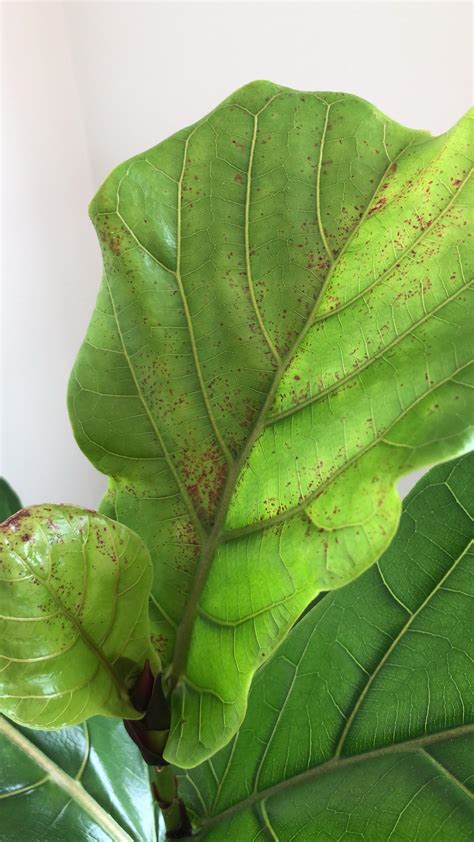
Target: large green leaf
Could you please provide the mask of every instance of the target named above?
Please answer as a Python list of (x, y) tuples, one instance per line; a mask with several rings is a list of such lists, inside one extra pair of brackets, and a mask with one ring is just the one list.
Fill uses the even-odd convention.
[(146, 767), (136, 747), (127, 737), (121, 722), (103, 718), (93, 718), (83, 725), (52, 732), (41, 732), (18, 728), (0, 716), (0, 821), (2, 842), (28, 842), (68, 840), (93, 842), (155, 842), (154, 812)]
[(17, 722), (39, 728), (58, 728), (80, 722), (96, 714), (130, 718), (141, 717), (130, 701), (129, 692), (148, 657), (157, 669), (157, 659), (149, 638), (148, 602), (152, 576), (152, 566), (148, 551), (136, 533), (104, 516), (73, 507), (44, 505), (22, 510), (0, 525), (0, 709)]
[(437, 840), (441, 842), (469, 842), (472, 838), (474, 811), (471, 791), (474, 775), (472, 668), (472, 552), (474, 501), (474, 454), (432, 470), (408, 496), (397, 537), (379, 562), (355, 582), (324, 598), (292, 631), (275, 656), (258, 674), (251, 690), (247, 714), (242, 727), (230, 745), (206, 763), (183, 776), (181, 791), (206, 839), (231, 842), (260, 839), (307, 842), (318, 840), (362, 839), (372, 842)]
[(0, 522), (1, 522), (21, 508), (21, 503), (16, 493), (7, 482), (4, 478), (0, 477)]
[(229, 740), (243, 718), (250, 679), (316, 592), (344, 585), (378, 557), (393, 536), (400, 513), (394, 481), (407, 470), (461, 453), (468, 439), (467, 404), (472, 379), (467, 288), (474, 259), (465, 242), (468, 223), (469, 119), (438, 138), (397, 125), (369, 104), (351, 95), (303, 93), (258, 81), (237, 92), (203, 120), (114, 170), (93, 200), (90, 211), (103, 249), (104, 275), (97, 306), (71, 378), (70, 410), (77, 441), (94, 464), (112, 478), (103, 511), (136, 530), (149, 545), (155, 569), (152, 603), (154, 640), (167, 668), (166, 685), (172, 692), (172, 726), (165, 757), (182, 766), (195, 765)]

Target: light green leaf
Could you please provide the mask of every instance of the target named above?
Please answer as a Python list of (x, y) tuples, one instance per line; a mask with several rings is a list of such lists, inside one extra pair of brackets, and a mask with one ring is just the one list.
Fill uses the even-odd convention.
[(0, 477), (0, 522), (1, 522), (21, 508), (21, 503), (16, 493), (7, 482), (5, 479)]
[(17, 727), (0, 716), (0, 820), (2, 842), (28, 842), (70, 840), (77, 842), (110, 842), (156, 842), (154, 812), (146, 767), (135, 745), (128, 739), (121, 722), (99, 717), (89, 720), (86, 724), (52, 732), (41, 732)]
[(431, 470), (407, 497), (397, 537), (381, 560), (355, 582), (323, 598), (290, 633), (276, 655), (255, 677), (246, 718), (237, 736), (223, 751), (182, 778), (180, 791), (201, 830), (197, 838), (225, 842), (257, 839), (308, 842), (363, 838), (367, 842), (411, 842), (416, 839), (443, 842), (471, 842), (474, 808), (471, 791), (474, 775), (472, 664), (474, 653), (472, 629), (472, 585), (474, 490), (474, 458), (473, 454)]
[(473, 251), (466, 244), (469, 216), (469, 118), (438, 138), (397, 125), (368, 103), (350, 95), (303, 93), (258, 81), (240, 90), (203, 120), (115, 169), (92, 202), (91, 214), (103, 248), (104, 276), (97, 306), (71, 378), (70, 410), (77, 441), (94, 464), (112, 478), (103, 511), (136, 530), (149, 545), (155, 569), (152, 605), (154, 642), (167, 668), (167, 688), (172, 691), (172, 726), (165, 756), (182, 767), (197, 764), (229, 740), (242, 721), (251, 678), (317, 592), (344, 585), (379, 557), (396, 530), (400, 504), (394, 485), (401, 474), (463, 451), (469, 442), (468, 403), (472, 376), (468, 282), (472, 276)]
[(149, 639), (148, 602), (152, 577), (152, 566), (148, 551), (138, 536), (125, 527), (95, 513), (69, 506), (44, 505), (22, 510), (0, 526), (0, 709), (18, 723), (46, 729), (71, 725), (97, 714), (138, 719), (142, 714), (135, 710), (129, 698), (129, 692), (148, 657), (156, 670), (159, 665)]

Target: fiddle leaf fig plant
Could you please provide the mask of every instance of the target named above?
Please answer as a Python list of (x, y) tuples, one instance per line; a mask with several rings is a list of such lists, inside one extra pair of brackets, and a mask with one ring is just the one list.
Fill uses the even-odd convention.
[[(377, 564), (352, 583), (323, 599), (294, 627), (272, 659), (262, 667), (254, 681), (244, 722), (231, 744), (192, 770), (173, 769), (179, 780), (179, 795), (192, 820), (193, 839), (244, 842), (261, 836), (288, 842), (296, 834), (304, 842), (363, 832), (368, 842), (430, 838), (470, 842), (474, 817), (472, 794), (473, 762), (472, 658), (472, 578), (474, 457), (472, 453), (431, 470), (407, 496), (397, 536)], [(17, 727), (0, 718), (0, 818), (7, 842), (37, 837), (40, 825), (44, 842), (54, 842), (62, 835), (79, 839), (156, 841), (145, 767), (135, 746), (126, 739), (121, 723), (98, 717), (84, 725), (56, 731), (34, 731)], [(169, 837), (191, 838), (189, 830)]]
[[(245, 772), (233, 770), (233, 751), (247, 752), (244, 721), (251, 682), (259, 669), (258, 689), (282, 660), (261, 667), (281, 643), (281, 654), (330, 611), (344, 628), (340, 635), (333, 619), (315, 625), (314, 671), (328, 689), (333, 685), (317, 662), (335, 634), (346, 642), (358, 633), (349, 614), (334, 607), (343, 596), (324, 597), (282, 644), (301, 615), (318, 594), (340, 589), (362, 601), (376, 570), (350, 585), (386, 551), (397, 529), (401, 503), (395, 484), (403, 474), (466, 452), (472, 440), (472, 250), (468, 241), (472, 211), (470, 115), (441, 137), (400, 126), (362, 99), (346, 94), (299, 92), (267, 82), (254, 82), (237, 91), (205, 118), (115, 169), (94, 197), (89, 211), (102, 247), (104, 272), (94, 313), (71, 376), (68, 400), (72, 425), (79, 447), (109, 480), (99, 514), (68, 506), (35, 505), (12, 516), (0, 528), (0, 692), (2, 709), (17, 725), (46, 729), (72, 727), (96, 714), (120, 718), (148, 764), (157, 768), (152, 787), (170, 838), (185, 837), (194, 831), (220, 834), (221, 811), (235, 813), (224, 838), (243, 840), (240, 830), (262, 820), (271, 836), (289, 839), (285, 827), (275, 832), (260, 791), (260, 771), (253, 782), (258, 817), (234, 806), (250, 785)], [(311, 734), (307, 768), (333, 762), (334, 722), (308, 714)], [(255, 744), (259, 751), (284, 714), (277, 697), (274, 725), (265, 711)], [(350, 700), (341, 698), (335, 705), (343, 719), (351, 716)], [(291, 772), (285, 762), (284, 772), (274, 763), (275, 787)], [(350, 661), (339, 672), (342, 688), (350, 684)], [(224, 779), (242, 776), (231, 799)], [(262, 709), (251, 705), (246, 723), (260, 720)], [(178, 791), (175, 772), (197, 768), (188, 775)], [(213, 794), (205, 782), (208, 769), (219, 792)], [(362, 675), (372, 667), (359, 652)]]
[(375, 842), (419, 839), (464, 842), (472, 839), (474, 759), (472, 678), (473, 638), (472, 634), (474, 509), (474, 453), (434, 469), (421, 480), (406, 499), (399, 532), (379, 562), (352, 584), (323, 598), (290, 633), (271, 662), (260, 671), (252, 687), (247, 714), (239, 732), (225, 749), (181, 778), (181, 792), (194, 816), (198, 839), (220, 842), (224, 840), (280, 839), (323, 840), (357, 837)]
[(470, 307), (473, 252), (466, 243), (469, 215), (469, 117), (441, 138), (405, 129), (356, 96), (292, 91), (266, 82), (256, 82), (238, 91), (203, 120), (115, 169), (92, 201), (91, 213), (103, 250), (104, 274), (96, 309), (70, 381), (69, 406), (77, 442), (96, 467), (111, 477), (103, 511), (136, 531), (149, 547), (155, 571), (151, 602), (153, 638), (162, 660), (165, 690), (173, 715), (164, 757), (179, 766), (192, 767), (227, 743), (243, 719), (251, 678), (316, 594), (346, 584), (377, 559), (392, 538), (400, 515), (396, 479), (416, 467), (449, 457), (467, 446), (471, 377)]

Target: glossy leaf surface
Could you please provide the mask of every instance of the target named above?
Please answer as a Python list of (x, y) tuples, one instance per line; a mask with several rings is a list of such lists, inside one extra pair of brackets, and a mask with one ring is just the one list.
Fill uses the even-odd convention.
[(472, 377), (468, 280), (472, 277), (472, 253), (467, 244), (470, 186), (469, 117), (437, 139), (395, 124), (369, 104), (350, 95), (303, 93), (258, 81), (237, 92), (203, 120), (115, 169), (93, 200), (90, 211), (103, 249), (104, 277), (93, 318), (71, 378), (70, 409), (77, 441), (95, 465), (112, 478), (103, 511), (136, 530), (150, 547), (155, 570), (152, 600), (154, 642), (167, 668), (173, 715), (166, 757), (181, 766), (193, 766), (229, 740), (243, 718), (251, 678), (317, 592), (343, 586), (379, 557), (395, 532), (400, 506), (394, 483), (406, 471), (462, 452), (468, 440), (468, 405)]
[(17, 722), (39, 728), (56, 728), (82, 721), (96, 713), (125, 718), (140, 718), (129, 699), (129, 692), (147, 657), (157, 666), (149, 636), (148, 603), (153, 569), (148, 550), (135, 533), (103, 516), (74, 507), (42, 505), (22, 510), (0, 526), (0, 704), (2, 711)]
[(474, 760), (472, 674), (474, 648), (472, 640), (474, 459), (473, 454), (431, 470), (416, 486), (404, 503), (404, 511), (396, 538), (379, 562), (352, 584), (324, 598), (290, 633), (272, 660), (262, 668), (254, 680), (245, 721), (230, 746), (182, 778), (180, 790), (202, 831), (197, 837), (218, 842), (269, 840), (311, 842), (315, 840), (364, 839), (368, 842), (422, 840), (467, 842), (472, 839)]
[(135, 745), (128, 739), (122, 723), (101, 717), (93, 718), (84, 724), (53, 732), (42, 732), (17, 727), (0, 716), (0, 821), (2, 842), (28, 842), (70, 840), (77, 842), (132, 842), (155, 842), (154, 815), (146, 767)]
[(18, 496), (5, 479), (0, 477), (0, 523), (21, 508), (21, 504)]

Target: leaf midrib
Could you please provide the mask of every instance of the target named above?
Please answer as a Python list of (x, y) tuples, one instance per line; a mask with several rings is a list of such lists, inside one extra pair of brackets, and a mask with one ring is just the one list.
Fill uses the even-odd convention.
[(12, 725), (2, 716), (0, 716), (0, 731), (11, 743), (15, 745), (44, 771), (50, 779), (84, 810), (115, 842), (133, 842), (133, 840), (113, 818), (84, 788), (79, 781), (74, 779), (69, 775), (40, 749)]
[[(473, 797), (462, 782), (458, 780), (424, 749), (445, 739), (452, 739), (474, 733), (474, 724), (470, 723), (457, 726), (434, 733), (399, 742), (368, 751), (343, 756), (342, 753), (352, 726), (374, 682), (397, 646), (415, 621), (469, 553), (474, 541), (470, 540), (444, 573), (429, 590), (425, 598), (413, 613), (406, 606), (402, 606), (409, 616), (384, 652), (365, 684), (352, 708), (330, 759), (262, 790), (254, 789), (251, 795), (219, 813), (199, 825), (199, 831), (204, 830), (232, 815), (289, 788), (312, 779), (365, 761), (392, 754), (414, 753), (418, 752), (426, 755), (452, 783), (457, 785), (466, 797)], [(300, 664), (304, 657), (318, 624), (316, 624), (309, 637), (299, 659)], [(257, 771), (256, 783), (268, 750), (268, 743)], [(228, 763), (218, 789), (220, 792), (229, 767)], [(269, 740), (271, 741), (282, 712), (281, 710)], [(443, 483), (453, 495), (448, 477)], [(237, 735), (231, 749), (231, 758), (237, 745)], [(297, 667), (290, 685), (293, 686), (298, 672)], [(390, 596), (398, 601), (395, 595), (389, 590)], [(381, 572), (382, 583), (387, 587)], [(289, 699), (291, 688), (285, 699)], [(217, 796), (213, 803), (217, 804)]]
[[(177, 629), (173, 656), (166, 675), (172, 689), (177, 684), (185, 670), (189, 644), (198, 603), (214, 556), (223, 536), (226, 516), (239, 474), (257, 438), (263, 430), (282, 376), (295, 352), (314, 322), (315, 317), (328, 285), (336, 268), (366, 217), (373, 201), (385, 179), (394, 161), (390, 161), (385, 169), (370, 198), (362, 216), (341, 249), (331, 266), (315, 298), (313, 305), (303, 326), (294, 341), (285, 358), (276, 369), (269, 392), (239, 457), (229, 471), (220, 504), (213, 527), (204, 546), (197, 567), (190, 594)], [(398, 160), (404, 153), (412, 141), (410, 141), (398, 154), (394, 160)], [(327, 100), (321, 100), (328, 107)]]
[[(445, 573), (431, 590), (423, 601), (414, 612), (410, 612), (406, 607), (405, 609), (410, 615), (397, 634), (390, 645), (386, 650), (376, 667), (370, 675), (364, 687), (352, 709), (350, 714), (347, 719), (334, 753), (334, 758), (338, 759), (341, 755), (347, 738), (349, 734), (355, 719), (365, 699), (377, 677), (391, 655), (411, 626), (442, 587), (443, 585), (457, 567), (463, 560), (467, 556), (474, 541), (471, 541), (449, 567)], [(449, 484), (445, 484), (449, 489)]]
[[(61, 614), (68, 620), (78, 633), (81, 640), (86, 644), (109, 674), (115, 686), (120, 698), (125, 701), (131, 708), (131, 703), (129, 697), (127, 688), (116, 673), (114, 668), (108, 660), (100, 648), (89, 635), (83, 626), (64, 604), (57, 593), (30, 563), (26, 557), (21, 556), (15, 552), (18, 559), (30, 572), (33, 578), (37, 579), (47, 591), (53, 601), (57, 606)], [(92, 681), (98, 671), (95, 671), (93, 677), (88, 682)], [(43, 694), (40, 698), (45, 698)]]
[[(184, 490), (171, 456), (166, 459), (171, 469), (202, 542), (201, 556), (197, 564), (190, 594), (177, 630), (173, 657), (167, 672), (171, 687), (175, 686), (184, 672), (193, 624), (200, 596), (216, 551), (222, 539), (226, 540), (245, 533), (245, 529), (224, 533), (224, 525), (232, 495), (241, 470), (256, 440), (264, 428), (281, 378), (295, 352), (315, 320), (318, 309), (335, 269), (367, 217), (374, 200), (395, 161), (401, 158), (413, 141), (413, 136), (406, 146), (399, 151), (394, 159), (389, 161), (372, 195), (368, 200), (364, 211), (339, 253), (333, 261), (306, 320), (287, 355), (275, 371), (274, 378), (266, 399), (238, 459), (230, 464), (225, 486), (212, 528), (207, 534), (203, 534), (202, 525), (187, 494)], [(186, 160), (187, 145), (191, 136), (198, 127), (209, 120), (209, 116), (192, 129), (186, 140), (181, 173), (178, 185), (178, 197), (177, 220), (179, 231), (182, 196), (181, 192)], [(256, 139), (257, 117), (276, 97), (284, 95), (288, 91), (280, 90), (268, 100), (257, 113), (246, 110), (254, 120), (253, 144)], [(162, 437), (141, 393), (134, 371), (129, 362), (138, 392), (164, 451)], [(318, 222), (321, 232), (320, 205), (320, 177), (316, 173), (316, 193)], [(247, 200), (251, 181), (252, 153), (247, 170)], [(278, 522), (278, 518), (267, 520), (256, 525), (257, 529), (264, 528)], [(325, 122), (326, 127), (331, 104), (327, 100), (317, 97), (326, 107)], [(299, 507), (289, 510), (291, 516), (309, 503), (309, 498)], [(182, 285), (178, 272), (162, 266), (177, 278), (178, 285)], [(202, 373), (198, 370), (199, 384), (203, 392)], [(147, 250), (131, 231), (140, 248)], [(215, 423), (211, 413), (210, 420), (215, 433)], [(123, 349), (128, 360), (122, 335), (121, 337)], [(323, 244), (327, 251), (327, 243), (322, 235)], [(449, 204), (459, 195), (457, 190)], [(191, 316), (187, 313), (187, 322), (189, 327)], [(118, 328), (120, 333), (117, 314), (114, 309)], [(248, 288), (252, 291), (251, 277)], [(193, 334), (191, 329), (190, 338), (193, 343)], [(254, 523), (249, 531), (255, 531)], [(182, 298), (185, 289), (180, 289)], [(320, 148), (320, 162), (323, 154)], [(194, 354), (197, 367), (199, 362)], [(322, 491), (320, 487), (315, 496)], [(260, 311), (256, 310), (257, 318)], [(158, 263), (158, 259), (151, 255)]]
[(319, 317), (316, 321), (325, 321), (330, 317), (341, 312), (351, 306), (369, 292), (393, 273), (410, 253), (419, 245), (428, 234), (432, 232), (457, 200), (461, 192), (468, 182), (472, 175), (473, 169), (471, 168), (455, 192), (438, 214), (413, 242), (399, 254), (395, 261), (377, 278), (370, 284), (347, 301), (337, 306), (330, 309)]
[(474, 733), (474, 724), (467, 724), (403, 742), (343, 758), (332, 758), (324, 763), (306, 770), (285, 780), (254, 793), (221, 812), (214, 815), (206, 821), (198, 825), (198, 832), (206, 830), (233, 815), (252, 806), (257, 803), (307, 781), (354, 765), (380, 757), (406, 753), (415, 753), (420, 752), (428, 746)]
[(369, 442), (366, 447), (357, 452), (352, 458), (348, 460), (312, 492), (307, 495), (300, 503), (290, 507), (280, 514), (258, 521), (243, 527), (232, 528), (223, 534), (222, 540), (226, 542), (254, 533), (259, 532), (278, 524), (285, 522), (295, 515), (304, 511), (308, 505), (312, 502), (336, 479), (356, 462), (373, 447), (384, 441), (386, 435), (417, 405), (434, 391), (453, 379), (458, 374), (465, 369), (471, 368), (472, 362), (467, 362), (453, 371), (442, 380), (438, 381), (410, 404), (376, 437)]
[(425, 312), (422, 318), (412, 324), (404, 331), (395, 335), (393, 340), (380, 348), (348, 374), (304, 400), (294, 404), (287, 409), (269, 416), (266, 422), (266, 426), (270, 426), (284, 419), (296, 414), (301, 410), (308, 407), (331, 394), (356, 377), (398, 344), (408, 337), (446, 306), (454, 301), (463, 293), (472, 287), (472, 280), (464, 283), (451, 295), (437, 304), (432, 310)]

